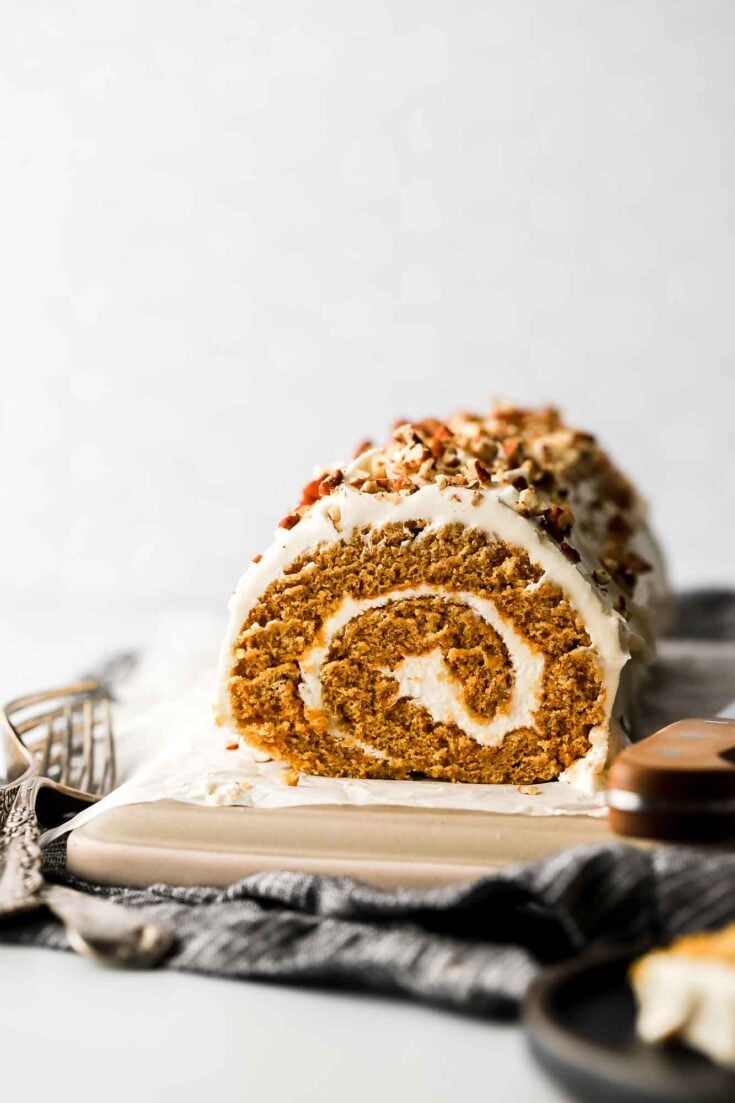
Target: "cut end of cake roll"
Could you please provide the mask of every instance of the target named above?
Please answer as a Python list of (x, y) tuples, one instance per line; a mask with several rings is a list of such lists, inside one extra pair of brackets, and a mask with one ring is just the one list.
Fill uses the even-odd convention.
[(677, 1039), (700, 1051), (714, 1061), (735, 1070), (735, 923), (719, 931), (697, 933), (680, 938), (667, 948), (653, 951), (639, 958), (630, 969), (630, 982), (635, 994), (638, 1011), (636, 1025), (639, 1036), (649, 1044), (665, 1043)]
[(590, 435), (566, 428), (556, 411), (499, 407), (486, 416), (462, 414), (447, 419), (398, 424), (385, 447), (363, 446), (350, 464), (324, 471), (305, 488), (298, 508), (282, 519), (273, 546), (246, 570), (230, 603), (230, 625), (222, 648), (216, 706), (220, 720), (236, 729), (241, 741), (308, 774), (370, 778), (431, 778), (461, 782), (530, 784), (559, 778), (587, 790), (595, 788), (624, 730), (642, 667), (650, 654), (655, 617), (666, 599), (661, 560), (640, 499)]

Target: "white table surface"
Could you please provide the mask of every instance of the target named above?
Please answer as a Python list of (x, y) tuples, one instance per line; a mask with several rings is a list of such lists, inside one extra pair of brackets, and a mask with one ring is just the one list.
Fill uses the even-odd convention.
[[(453, 1101), (465, 1097), (550, 1103), (563, 1098), (536, 1068), (519, 1027), (468, 1018), (396, 999), (227, 980), (168, 972), (132, 973), (108, 971), (72, 955), (42, 950), (0, 946), (0, 1035), (3, 1058), (3, 1095), (10, 1098), (92, 1101), (142, 1100), (177, 1101), (267, 1099), (276, 1103), (314, 1099), (320, 1103), (389, 1100)], [(103, 609), (67, 610), (59, 606), (53, 611), (6, 610), (0, 642), (0, 691), (3, 698), (65, 680), (93, 661), (105, 649), (144, 640), (153, 614)]]

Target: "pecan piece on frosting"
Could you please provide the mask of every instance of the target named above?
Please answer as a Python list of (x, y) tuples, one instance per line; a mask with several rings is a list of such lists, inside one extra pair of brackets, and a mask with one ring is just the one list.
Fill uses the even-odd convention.
[(571, 511), (565, 506), (555, 504), (550, 506), (545, 517), (546, 526), (550, 534), (557, 540), (561, 540), (566, 532), (572, 527), (574, 517)]
[(518, 500), (517, 512), (525, 516), (537, 516), (543, 514), (547, 508), (547, 504), (537, 492), (532, 488), (521, 489)]
[(430, 443), (430, 451), (434, 459), (439, 459), (445, 449), (445, 442), (451, 437), (451, 433), (449, 429), (445, 424), (440, 424), (434, 433)]
[(501, 442), (501, 448), (507, 460), (511, 463), (515, 463), (521, 458), (522, 444), (522, 438), (519, 436), (511, 436)]
[(628, 620), (630, 614), (625, 597), (621, 594), (615, 599), (614, 606), (615, 610)]
[(342, 469), (337, 469), (326, 476), (319, 482), (318, 489), (318, 497), (325, 497), (332, 493), (344, 480), (344, 475)]
[(489, 484), (492, 480), (490, 472), (480, 460), (476, 459), (474, 461), (474, 466), (478, 480), (482, 483)]
[(305, 485), (302, 491), (299, 506), (310, 506), (316, 502), (320, 496), (319, 489), (324, 477), (320, 475), (309, 482)]
[(566, 541), (562, 541), (560, 544), (560, 549), (567, 559), (568, 559), (573, 563), (578, 563), (581, 559), (580, 553), (571, 545)]

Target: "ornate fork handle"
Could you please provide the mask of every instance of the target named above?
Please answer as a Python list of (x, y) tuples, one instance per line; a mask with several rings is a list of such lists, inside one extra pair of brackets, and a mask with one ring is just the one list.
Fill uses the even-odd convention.
[(9, 786), (0, 788), (0, 836), (4, 828), (5, 823), (13, 807), (15, 801), (16, 793), (15, 789)]
[(43, 903), (40, 894), (44, 884), (42, 872), (42, 856), (39, 844), (39, 830), (34, 808), (38, 779), (34, 778), (22, 782), (12, 791), (14, 799), (5, 818), (2, 835), (2, 852), (0, 856), (0, 916), (22, 911), (33, 910)]
[(168, 925), (147, 921), (137, 913), (104, 899), (63, 886), (47, 885), (43, 877), (38, 824), (35, 812), (35, 801), (39, 779), (34, 777), (17, 785), (13, 804), (4, 822), (0, 847), (0, 918), (47, 907), (64, 923), (70, 943), (74, 949), (105, 963), (133, 967), (149, 967), (160, 961), (174, 943), (173, 931)]

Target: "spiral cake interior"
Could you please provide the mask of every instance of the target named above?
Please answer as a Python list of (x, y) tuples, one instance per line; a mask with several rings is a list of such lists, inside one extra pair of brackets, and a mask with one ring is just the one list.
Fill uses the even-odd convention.
[[(557, 585), (540, 581), (541, 572), (521, 549), (455, 524), (428, 531), (420, 521), (355, 532), (350, 538), (294, 560), (284, 578), (272, 584), (250, 612), (237, 643), (231, 686), (232, 708), (239, 726), (252, 744), (308, 773), (403, 778), (420, 775), (454, 781), (527, 782), (553, 778), (589, 750), (589, 732), (604, 719), (602, 679), (587, 632)], [(476, 732), (488, 731), (487, 743), (468, 733), (455, 716), (444, 715), (402, 689), (399, 671), (406, 659), (436, 656), (435, 671)], [(489, 604), (538, 663), (535, 684), (526, 688), (524, 723), (501, 725), (510, 716), (517, 674), (502, 635), (470, 601)], [(347, 604), (351, 618), (330, 638), (325, 638), (324, 625)], [(305, 673), (319, 680), (317, 692), (305, 690)], [(414, 587), (422, 587), (421, 596), (403, 596)], [(492, 739), (493, 723), (501, 738)]]
[[(433, 444), (419, 426), (400, 429), (392, 444), (357, 459), (352, 467), (331, 470), (307, 488), (299, 510), (285, 518), (274, 546), (245, 573), (231, 604), (231, 624), (221, 657), (218, 709), (221, 719), (235, 727), (241, 740), (307, 774), (369, 778), (429, 778), (460, 782), (528, 784), (562, 777), (573, 782), (583, 765), (590, 776), (603, 771), (620, 701), (620, 673), (633, 654), (639, 665), (650, 635), (650, 621), (631, 600), (639, 576), (650, 570), (639, 550), (643, 536), (655, 551), (634, 492), (584, 434), (579, 448), (590, 462), (558, 468), (559, 424), (520, 412), (511, 425), (526, 424), (526, 438), (514, 436), (511, 449), (496, 427), (493, 431), (512, 457), (489, 472), (476, 455), (494, 455), (489, 418), (482, 422), (487, 438), (473, 445), (443, 423), (430, 423)], [(527, 457), (551, 438), (555, 460), (544, 465)]]

